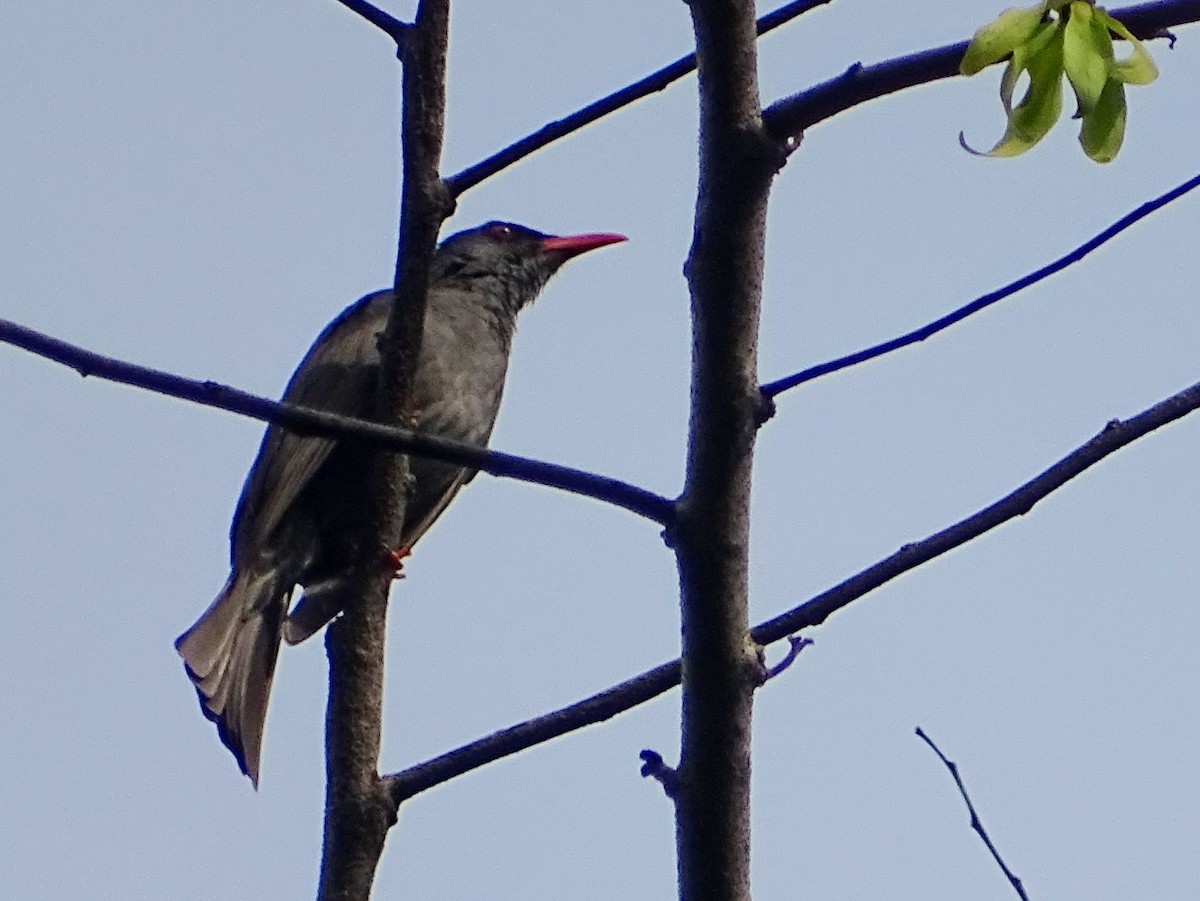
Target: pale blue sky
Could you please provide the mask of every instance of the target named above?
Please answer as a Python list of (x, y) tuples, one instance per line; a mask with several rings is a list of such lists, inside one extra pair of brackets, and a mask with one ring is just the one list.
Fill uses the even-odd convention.
[[(974, 835), (947, 773), (911, 732), (921, 724), (961, 766), (993, 836), (1035, 898), (1179, 900), (1200, 897), (1200, 709), (1196, 655), (1200, 420), (1190, 419), (1136, 444), (1012, 524), (872, 594), (819, 629), (797, 666), (760, 693), (756, 716), (754, 875), (757, 898), (1007, 899), (1014, 896)], [(115, 356), (275, 396), (321, 326), (347, 303), (391, 280), (396, 226), (396, 66), (388, 41), (330, 1), (93, 4), (44, 0), (0, 12), (0, 315)], [(312, 896), (319, 861), (325, 659), (319, 640), (283, 653), (267, 728), (261, 791), (254, 793), (201, 715), (171, 642), (207, 605), (226, 577), (228, 520), (262, 430), (258, 423), (90, 379), (0, 346), (0, 592), (9, 615), (0, 636), (3, 834), (0, 877), (11, 898), (291, 898)], [(1079, 266), (921, 346), (792, 392), (761, 436), (753, 530), (753, 607), (762, 620), (1002, 495), (1104, 426), (1200, 379), (1200, 312), (1195, 289), (1197, 199), (1184, 199)], [(1130, 92), (1130, 136), (1114, 165), (1091, 165), (1065, 122), (1028, 158), (987, 162), (962, 152), (956, 133), (984, 147), (1002, 132), (996, 71), (887, 98), (812, 129), (773, 193), (761, 360), (764, 381), (898, 333), (1048, 261), (1200, 168), (1198, 32), (1184, 28), (1176, 51), (1154, 43), (1161, 81)], [(503, 217), (552, 232), (622, 231), (631, 242), (573, 262), (523, 320), (495, 446), (606, 473), (673, 495), (680, 486), (687, 398), (687, 295), (682, 276), (694, 191), (694, 81), (688, 80), (526, 161), (466, 195), (449, 230)], [(587, 500), (481, 476), (421, 544), (393, 598), (383, 767), (395, 770), (492, 730), (574, 700), (675, 655), (678, 631), (673, 560), (651, 525)], [(377, 898), (669, 898), (674, 892), (673, 819), (660, 790), (636, 775), (643, 746), (677, 758), (677, 693), (644, 708), (458, 780), (404, 806), (381, 864)], [(691, 29), (682, 2), (459, 4), (455, 7), (445, 170), (452, 171), (686, 51)], [(763, 98), (774, 99), (862, 62), (962, 39), (1006, 4), (995, 0), (835, 1), (762, 42)]]

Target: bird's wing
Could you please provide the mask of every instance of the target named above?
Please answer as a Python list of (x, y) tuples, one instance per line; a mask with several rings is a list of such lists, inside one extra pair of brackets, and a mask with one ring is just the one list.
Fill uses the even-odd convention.
[[(417, 430), (479, 446), (487, 446), (496, 417), (502, 392), (504, 369), (500, 369), (499, 375), (480, 383), (473, 369), (464, 371), (457, 367), (453, 354), (424, 354), (413, 390), (413, 404)], [(409, 461), (415, 481), (413, 491), (408, 501), (402, 538), (404, 545), (411, 547), (428, 529), (454, 498), (461, 487), (475, 476), (476, 470), (429, 458), (413, 456)], [(425, 349), (449, 343), (438, 332), (439, 321), (426, 322)]]
[[(363, 297), (337, 317), (316, 340), (289, 383), (282, 399), (286, 403), (358, 417), (369, 415), (374, 399), (380, 360), (376, 336), (385, 327), (392, 292), (385, 291)], [(272, 424), (266, 432), (256, 460), (248, 476), (231, 528), (233, 554), (261, 546), (326, 460), (336, 443), (333, 439), (299, 435)]]
[[(436, 469), (425, 464), (437, 462), (412, 457), (411, 461), (415, 474), (415, 487), (406, 512), (402, 542), (404, 546), (411, 548), (448, 506), (462, 486), (473, 478), (477, 471), (440, 463)], [(450, 469), (454, 472), (442, 472)]]

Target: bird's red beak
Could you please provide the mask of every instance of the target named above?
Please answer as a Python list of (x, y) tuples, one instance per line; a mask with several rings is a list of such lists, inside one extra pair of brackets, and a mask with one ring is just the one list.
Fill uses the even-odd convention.
[(629, 240), (626, 236), (614, 233), (592, 233), (560, 237), (552, 236), (542, 240), (541, 249), (545, 251), (555, 251), (564, 254), (567, 259), (596, 248)]

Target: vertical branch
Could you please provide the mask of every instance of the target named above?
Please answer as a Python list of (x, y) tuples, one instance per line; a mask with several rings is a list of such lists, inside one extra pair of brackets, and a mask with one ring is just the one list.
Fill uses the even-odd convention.
[[(392, 578), (380, 561), (384, 550), (398, 548), (410, 474), (406, 456), (380, 453), (369, 470), (372, 504), (362, 538), (357, 602), (329, 627), (326, 642), (331, 671), (326, 725), (327, 781), (324, 841), (319, 897), (323, 901), (366, 901), (389, 827), (395, 822), (395, 809), (378, 776), (387, 599)], [(402, 116), (403, 181), (399, 246), (394, 284), (395, 302), (381, 344), (382, 366), (375, 411), (380, 422), (407, 423), (410, 389), (422, 338), (427, 285), (438, 229), (451, 207), (439, 170), (444, 121), (445, 73), (449, 0), (421, 0), (414, 25), (396, 35), (403, 67)]]
[(690, 901), (745, 901), (749, 898), (751, 714), (753, 693), (761, 674), (756, 649), (749, 635), (748, 606), (749, 505), (753, 448), (761, 403), (756, 377), (766, 207), (771, 178), (783, 157), (763, 132), (757, 83), (754, 8), (752, 0), (690, 0), (697, 50), (700, 101), (700, 174), (693, 240), (686, 268), (691, 296), (693, 328), (692, 390), (687, 473), (673, 537), (681, 580), (683, 683), (682, 742), (676, 799), (677, 847), (681, 898)]

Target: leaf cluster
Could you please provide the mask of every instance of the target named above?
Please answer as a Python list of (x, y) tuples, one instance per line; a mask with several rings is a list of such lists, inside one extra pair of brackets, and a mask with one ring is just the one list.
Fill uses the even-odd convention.
[[(960, 134), (960, 140), (970, 152), (992, 157), (1019, 156), (1037, 144), (1056, 123), (1062, 112), (1062, 79), (1064, 75), (1074, 91), (1077, 107), (1074, 117), (1082, 120), (1079, 139), (1086, 155), (1096, 162), (1110, 162), (1117, 154), (1123, 141), (1126, 119), (1125, 84), (1148, 84), (1157, 78), (1157, 68), (1143, 44), (1123, 24), (1089, 0), (1045, 0), (1030, 8), (1011, 8), (976, 32), (960, 64), (960, 72), (968, 77), (997, 62), (1008, 59), (999, 90), (1008, 123), (1004, 134), (992, 149), (984, 153), (971, 149)], [(1129, 58), (1116, 59), (1113, 43), (1114, 35), (1128, 41), (1133, 48)], [(1014, 105), (1013, 96), (1023, 74), (1029, 81), (1022, 99)]]

